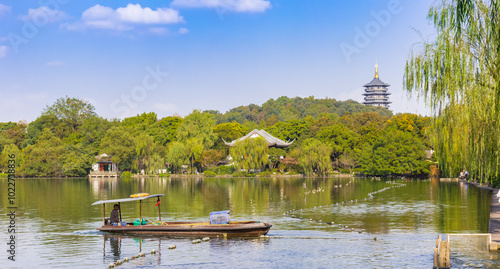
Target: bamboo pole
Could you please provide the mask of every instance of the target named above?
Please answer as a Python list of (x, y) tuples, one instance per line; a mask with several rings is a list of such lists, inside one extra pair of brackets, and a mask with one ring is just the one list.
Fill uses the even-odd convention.
[(160, 197), (158, 197), (158, 202), (157, 200), (158, 205), (159, 219), (160, 223), (161, 221), (161, 209), (160, 211), (161, 204)]
[(119, 211), (120, 223), (122, 222), (121, 207), (121, 205), (119, 201), (118, 203), (119, 207)]

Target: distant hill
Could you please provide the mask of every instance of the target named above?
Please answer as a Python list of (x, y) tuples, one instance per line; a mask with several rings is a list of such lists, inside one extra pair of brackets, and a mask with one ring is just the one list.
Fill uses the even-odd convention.
[(306, 98), (297, 97), (291, 98), (284, 96), (275, 99), (270, 99), (260, 106), (255, 104), (251, 104), (246, 106), (239, 106), (234, 108), (223, 114), (215, 110), (210, 110), (204, 111), (209, 113), (214, 114), (218, 124), (229, 122), (237, 122), (241, 124), (248, 121), (252, 121), (258, 124), (262, 121), (266, 121), (270, 120), (274, 122), (279, 121), (286, 121), (294, 119), (301, 119), (310, 116), (316, 118), (324, 114), (334, 114), (340, 117), (347, 113), (354, 114), (369, 112), (377, 112), (382, 116), (386, 116), (390, 118), (393, 114), (390, 110), (384, 108), (364, 105), (354, 100), (340, 101), (328, 98), (324, 99), (315, 99), (313, 96)]

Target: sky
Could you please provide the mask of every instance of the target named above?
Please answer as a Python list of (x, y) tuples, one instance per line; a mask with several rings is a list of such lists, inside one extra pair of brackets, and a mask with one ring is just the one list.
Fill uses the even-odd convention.
[(374, 64), (378, 62), (380, 79), (389, 84), (391, 110), (396, 113), (428, 114), (424, 101), (403, 91), (404, 65), (413, 48), (418, 48), (418, 43), (435, 38), (434, 29), (426, 17), (433, 0), (367, 0), (345, 1), (295, 0), (184, 0), (130, 1), (20, 0), (0, 0), (0, 122), (24, 120), (30, 122), (40, 116), (44, 108), (65, 96), (80, 98), (93, 103), (98, 115), (107, 118), (123, 118), (146, 112), (155, 112), (159, 118), (176, 114), (184, 116), (196, 109), (226, 111), (234, 107), (252, 103), (260, 105), (269, 99), (281, 96), (327, 98), (362, 101), (363, 86), (374, 78)]

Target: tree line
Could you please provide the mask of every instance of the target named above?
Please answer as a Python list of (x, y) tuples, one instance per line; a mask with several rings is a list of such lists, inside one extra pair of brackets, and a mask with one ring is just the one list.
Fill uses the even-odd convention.
[[(362, 105), (354, 101), (338, 101), (334, 99), (296, 98), (283, 97), (269, 100), (261, 106), (253, 104), (232, 109), (225, 113), (213, 110), (205, 111), (196, 110), (184, 117), (176, 115), (160, 118), (153, 112), (141, 114), (121, 120), (104, 118), (97, 115), (92, 104), (76, 98), (64, 97), (44, 109), (39, 117), (31, 123), (19, 122), (0, 123), (0, 170), (5, 171), (9, 154), (16, 154), (17, 175), (23, 177), (42, 177), (87, 176), (98, 155), (105, 153), (111, 156), (113, 162), (118, 164), (120, 170), (135, 173), (142, 171), (148, 174), (157, 174), (159, 170), (168, 168), (171, 173), (194, 170), (211, 175), (218, 174), (245, 173), (256, 170), (266, 173), (296, 173), (325, 175), (335, 170), (343, 172), (357, 172), (367, 175), (395, 175), (424, 176), (429, 174), (429, 162), (425, 151), (431, 147), (427, 134), (430, 118), (412, 114), (393, 114), (387, 109)], [(291, 146), (283, 149), (269, 148), (263, 139), (246, 139), (231, 148), (222, 141), (232, 141), (245, 135), (253, 129), (261, 129), (278, 138), (287, 141), (295, 140)]]

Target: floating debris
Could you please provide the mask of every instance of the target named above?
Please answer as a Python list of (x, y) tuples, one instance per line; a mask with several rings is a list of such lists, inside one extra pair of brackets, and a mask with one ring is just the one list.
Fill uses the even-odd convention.
[(192, 245), (193, 244), (201, 243), (201, 240), (200, 239), (196, 239), (192, 241)]
[(170, 245), (169, 244), (168, 249), (175, 249), (176, 247), (176, 245)]
[(205, 237), (201, 239), (203, 240), (202, 241), (206, 242), (210, 240), (210, 238), (209, 237)]
[(151, 252), (151, 254), (154, 254), (152, 255), (156, 254), (156, 250), (154, 249), (152, 249)]

